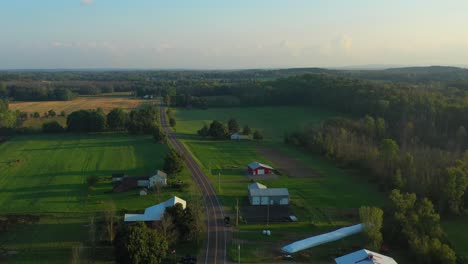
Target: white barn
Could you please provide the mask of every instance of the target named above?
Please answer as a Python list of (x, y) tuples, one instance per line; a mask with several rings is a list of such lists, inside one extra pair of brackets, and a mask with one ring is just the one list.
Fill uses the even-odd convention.
[(170, 199), (162, 203), (149, 207), (145, 209), (144, 214), (125, 214), (124, 218), (124, 222), (141, 222), (160, 221), (162, 218), (167, 207), (174, 206), (179, 203), (180, 203), (185, 210), (186, 206), (186, 201), (176, 196), (175, 196)]
[(289, 193), (287, 188), (268, 188), (264, 185), (259, 183), (253, 183), (248, 186), (248, 193), (251, 206), (252, 205), (289, 205)]
[(363, 250), (356, 251), (346, 255), (336, 258), (335, 259), (336, 264), (353, 264), (357, 263), (362, 264), (399, 264), (392, 258), (375, 252), (365, 249), (361, 249)]

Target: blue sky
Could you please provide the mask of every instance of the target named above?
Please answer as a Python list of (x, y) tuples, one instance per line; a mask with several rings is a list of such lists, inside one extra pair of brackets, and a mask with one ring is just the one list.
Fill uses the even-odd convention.
[(329, 67), (376, 64), (421, 65), (451, 65), (468, 64), (468, 1), (460, 0), (405, 0), (386, 1), (382, 0), (326, 0), (239, 0), (233, 1), (211, 0), (11, 0), (1, 0), (0, 5), (0, 69), (27, 68), (181, 68), (208, 69), (306, 67), (310, 66)]

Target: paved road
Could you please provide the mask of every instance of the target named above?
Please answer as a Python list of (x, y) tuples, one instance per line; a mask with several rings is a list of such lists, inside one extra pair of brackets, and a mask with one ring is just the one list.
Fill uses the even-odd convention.
[(207, 222), (207, 236), (203, 250), (197, 259), (198, 263), (215, 264), (227, 263), (227, 242), (230, 232), (230, 230), (224, 226), (224, 215), (221, 203), (216, 195), (213, 187), (207, 177), (184, 146), (176, 137), (167, 124), (165, 112), (165, 108), (160, 107), (160, 116), (161, 124), (167, 135), (169, 141), (176, 150), (183, 154), (188, 168), (204, 199)]

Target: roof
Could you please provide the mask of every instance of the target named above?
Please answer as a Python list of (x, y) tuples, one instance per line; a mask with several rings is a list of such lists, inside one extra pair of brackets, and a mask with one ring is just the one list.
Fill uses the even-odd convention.
[(162, 203), (149, 207), (145, 209), (144, 214), (125, 214), (124, 219), (125, 222), (148, 221), (157, 221), (161, 220), (164, 214), (166, 208), (172, 206), (177, 205), (175, 204), (180, 203), (185, 210), (186, 206), (186, 201), (178, 197), (175, 196)]
[(249, 192), (250, 196), (289, 196), (289, 193), (287, 188), (267, 188), (265, 189), (249, 189)]
[(362, 249), (340, 257), (335, 259), (336, 264), (352, 264), (356, 263), (363, 264), (397, 264), (397, 262), (392, 258), (366, 249)]
[(248, 164), (248, 167), (252, 169), (263, 168), (274, 169), (271, 166), (257, 162), (255, 161), (256, 162), (252, 162)]
[(165, 172), (158, 170), (157, 171), (156, 175), (162, 177), (167, 178), (167, 174)]
[[(343, 238), (360, 232), (364, 229), (364, 225), (362, 224), (355, 225), (341, 228), (334, 231), (319, 235), (314, 236), (298, 241), (292, 243), (281, 248), (282, 251), (289, 253), (293, 253), (310, 248), (326, 243), (335, 241)], [(342, 262), (338, 264), (347, 263), (351, 263), (349, 262)]]
[(268, 188), (264, 185), (257, 182), (254, 183), (248, 185), (248, 187), (249, 191), (251, 189), (266, 189)]
[(123, 177), (126, 175), (123, 173), (114, 173), (116, 174), (112, 174), (112, 178), (118, 178)]

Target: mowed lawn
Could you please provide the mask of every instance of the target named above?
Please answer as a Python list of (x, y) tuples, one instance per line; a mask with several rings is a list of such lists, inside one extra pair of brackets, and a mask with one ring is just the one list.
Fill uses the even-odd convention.
[[(167, 151), (167, 146), (154, 143), (150, 136), (131, 136), (124, 134), (95, 134), (85, 135), (65, 134), (63, 135), (42, 135), (20, 136), (0, 145), (0, 215), (23, 214), (32, 214), (41, 216), (37, 224), (26, 225), (20, 224), (7, 232), (0, 234), (0, 244), (18, 253), (7, 259), (7, 263), (66, 263), (70, 261), (72, 247), (80, 243), (87, 247), (89, 240), (88, 217), (95, 216), (97, 220), (102, 219), (102, 212), (109, 201), (114, 202), (118, 210), (117, 215), (120, 223), (125, 212), (142, 212), (144, 208), (162, 201), (173, 195), (177, 195), (189, 201), (194, 190), (192, 184), (183, 192), (171, 189), (165, 189), (159, 198), (152, 194), (141, 198), (136, 190), (116, 194), (112, 192), (111, 174), (120, 172), (133, 176), (146, 176), (161, 168)], [(112, 248), (106, 247), (96, 250), (104, 254), (96, 254), (97, 263), (112, 261)], [(95, 175), (101, 180), (90, 191), (86, 185), (86, 176)], [(180, 177), (188, 183), (188, 176), (186, 172)], [(103, 232), (98, 232), (99, 238)]]
[[(245, 223), (239, 227), (239, 232), (233, 236), (242, 244), (241, 262), (260, 262), (265, 263), (274, 262), (280, 248), (290, 242), (359, 222), (355, 209), (363, 205), (380, 206), (385, 205), (385, 195), (377, 191), (377, 187), (367, 181), (365, 175), (361, 175), (338, 168), (330, 161), (322, 157), (308, 153), (282, 143), (284, 133), (293, 131), (308, 124), (317, 125), (324, 120), (339, 115), (323, 110), (304, 107), (248, 107), (246, 108), (222, 108), (203, 110), (188, 110), (176, 109), (175, 114), (177, 121), (176, 131), (210, 178), (226, 210), (234, 215), (237, 200), (242, 204), (248, 204), (247, 185), (251, 183), (245, 173), (247, 164), (253, 161), (263, 162), (278, 167), (273, 162), (256, 150), (258, 146), (264, 146), (275, 149), (288, 157), (298, 160), (306, 170), (310, 167), (310, 177), (292, 177), (285, 172), (276, 179), (258, 180), (269, 187), (285, 187), (289, 190), (292, 210), (298, 217), (300, 221), (296, 223), (270, 223), (269, 229), (273, 230), (273, 235), (267, 239), (260, 234), (265, 225)], [(236, 118), (242, 126), (246, 124), (252, 128), (261, 130), (266, 138), (263, 142), (245, 141), (224, 141), (206, 140), (197, 136), (196, 132), (204, 123), (208, 124), (214, 119), (226, 122), (231, 117)], [(342, 250), (350, 250), (356, 246), (363, 246), (364, 242), (362, 235), (301, 253), (298, 260), (306, 262), (323, 263), (333, 262), (333, 254), (340, 254)], [(230, 250), (232, 260), (237, 261), (237, 244), (232, 244)], [(337, 250), (337, 243), (341, 249)], [(353, 216), (349, 217), (350, 211)]]
[(282, 141), (285, 132), (290, 132), (295, 131), (309, 124), (317, 124), (329, 118), (339, 116), (338, 113), (316, 108), (302, 107), (276, 106), (275, 107), (245, 107), (223, 108), (210, 108), (206, 110), (192, 109), (190, 110), (176, 109), (177, 125), (177, 132), (182, 133), (194, 134), (198, 130), (205, 124), (209, 125), (212, 120), (217, 120), (226, 124), (230, 118), (236, 118), (242, 128), (245, 124), (254, 130), (258, 128), (264, 135), (266, 141)]

